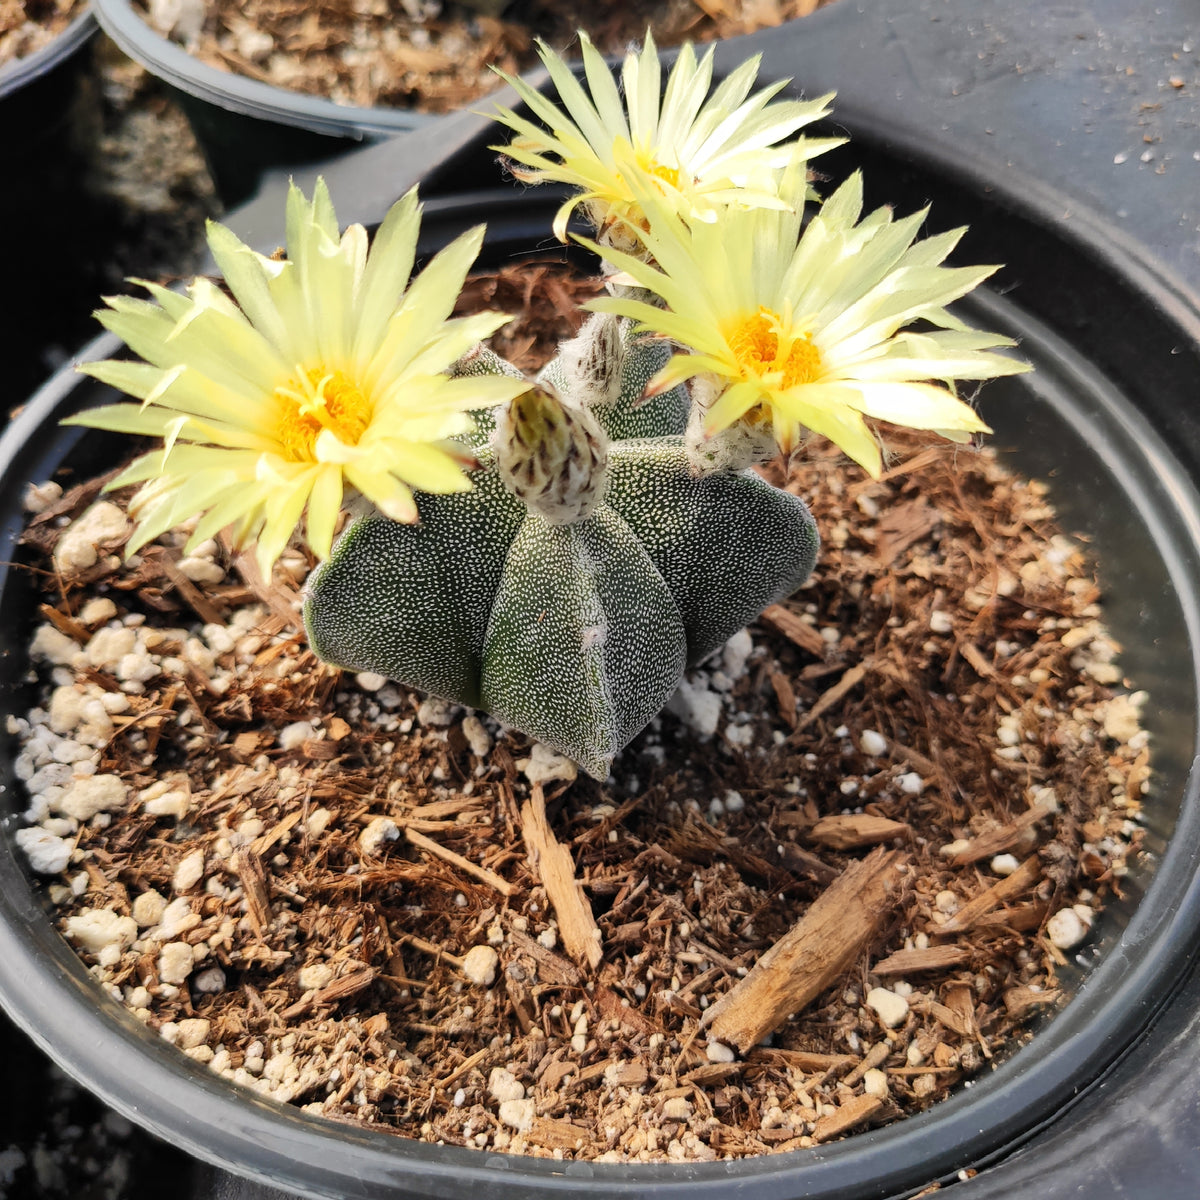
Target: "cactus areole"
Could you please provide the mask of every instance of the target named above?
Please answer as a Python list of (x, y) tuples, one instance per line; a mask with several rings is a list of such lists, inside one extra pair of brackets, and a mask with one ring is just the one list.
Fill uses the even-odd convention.
[[(686, 668), (700, 663), (768, 605), (792, 593), (812, 571), (820, 539), (806, 504), (749, 470), (698, 467), (685, 439), (690, 404), (684, 385), (641, 403), (646, 383), (670, 356), (664, 342), (634, 336), (627, 318), (595, 316), (541, 373), (536, 390), (495, 417), (479, 416), (473, 446), (478, 462), (469, 492), (418, 496), (419, 523), (403, 525), (378, 514), (360, 517), (347, 528), (309, 581), (303, 614), (313, 649), (325, 661), (356, 671), (376, 672), (431, 694), (482, 710), (571, 758), (596, 778), (606, 778), (614, 757), (672, 697)], [(514, 369), (489, 351), (479, 350), (457, 366), (461, 374), (512, 374)]]

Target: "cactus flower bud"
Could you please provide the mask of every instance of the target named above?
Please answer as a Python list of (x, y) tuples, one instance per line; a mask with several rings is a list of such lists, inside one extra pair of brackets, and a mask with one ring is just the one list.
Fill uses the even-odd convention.
[(506, 488), (550, 524), (569, 525), (590, 516), (602, 500), (608, 477), (608, 440), (590, 411), (565, 399), (554, 389), (544, 384), (535, 386), (513, 399), (500, 413), (494, 440), (499, 471)]
[(746, 417), (723, 429), (710, 434), (705, 427), (708, 411), (720, 395), (711, 378), (699, 376), (691, 380), (692, 406), (684, 441), (690, 471), (696, 477), (731, 471), (737, 471), (769, 461), (777, 454), (777, 448), (771, 424)]
[(612, 314), (600, 313), (591, 316), (575, 338), (562, 344), (560, 351), (562, 371), (562, 390), (585, 406), (613, 406), (620, 396), (626, 350), (619, 319)]

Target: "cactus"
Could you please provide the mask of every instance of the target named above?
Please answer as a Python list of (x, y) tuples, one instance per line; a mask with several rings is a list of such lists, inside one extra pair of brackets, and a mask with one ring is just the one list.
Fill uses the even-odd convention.
[[(690, 404), (683, 386), (639, 404), (647, 382), (670, 356), (663, 342), (634, 338), (629, 320), (599, 314), (545, 367), (536, 390), (514, 400), (497, 422), (480, 414), (473, 446), (478, 462), (468, 493), (419, 496), (420, 524), (404, 525), (371, 514), (352, 523), (308, 583), (304, 614), (311, 645), (320, 658), (354, 670), (376, 672), (470, 707), (481, 708), (578, 762), (591, 775), (604, 779), (615, 756), (676, 691), (686, 667), (701, 662), (767, 605), (791, 593), (810, 574), (819, 544), (815, 525), (804, 503), (748, 470), (696, 474), (685, 441)], [(576, 478), (580, 498), (558, 495), (549, 511), (525, 479), (534, 469), (556, 482)], [(511, 373), (512, 368), (484, 349), (458, 366), (459, 374)], [(542, 413), (543, 435), (536, 446), (521, 446), (511, 427), (523, 412), (527, 439), (531, 410)]]
[[(503, 152), (523, 182), (559, 181), (574, 189), (553, 224), (561, 239), (573, 208), (593, 219), (595, 240), (571, 235), (606, 259), (609, 295), (590, 302), (591, 318), (534, 382), (477, 342), (509, 319), (495, 312), (455, 318), (453, 308), (483, 231), (462, 234), (411, 281), (421, 211), (414, 192), (394, 204), (370, 245), (361, 225), (340, 232), (327, 188), (288, 193), (286, 257), (266, 259), (214, 224), (208, 238), (229, 290), (200, 279), (182, 296), (150, 284), (151, 302), (114, 296), (100, 318), (146, 360), (87, 363), (82, 369), (141, 401), (101, 407), (68, 420), (163, 439), (110, 484), (143, 483), (130, 508), (138, 523), (130, 549), (187, 520), (193, 546), (228, 526), (235, 542), (255, 541), (265, 577), (299, 524), (320, 564), (310, 578), (303, 612), (314, 652), (335, 665), (377, 673), (492, 714), (605, 777), (616, 755), (674, 693), (688, 664), (699, 664), (766, 606), (795, 590), (812, 569), (819, 538), (804, 503), (749, 469), (780, 451), (789, 456), (813, 433), (828, 437), (873, 477), (883, 470), (882, 424), (908, 425), (962, 443), (988, 428), (955, 383), (1026, 371), (1004, 337), (969, 328), (947, 308), (996, 268), (943, 266), (962, 230), (915, 241), (924, 213), (896, 220), (887, 208), (862, 215), (863, 181), (851, 175), (811, 215), (807, 161), (838, 142), (792, 135), (826, 113), (825, 101), (774, 100), (780, 82), (751, 94), (758, 59), (747, 60), (711, 92), (713, 58), (681, 49), (664, 88), (653, 42), (625, 58), (619, 90), (595, 48), (581, 37), (588, 93), (560, 57), (540, 49), (566, 111), (519, 80), (509, 81), (544, 128), (504, 108), (494, 116), (518, 135)], [(359, 516), (331, 546), (346, 493)]]

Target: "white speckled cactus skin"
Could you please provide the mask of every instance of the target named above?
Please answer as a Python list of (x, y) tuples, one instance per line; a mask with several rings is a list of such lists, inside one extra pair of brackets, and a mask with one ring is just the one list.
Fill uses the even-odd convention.
[[(497, 471), (492, 418), (481, 413), (474, 445), (479, 462), (469, 493), (419, 496), (420, 524), (401, 525), (381, 516), (365, 516), (350, 526), (309, 581), (304, 614), (311, 645), (321, 659), (353, 670), (377, 672), (424, 691), (483, 710), (577, 761), (594, 777), (605, 779), (614, 758), (676, 691), (686, 667), (703, 660), (768, 605), (789, 594), (810, 574), (819, 544), (814, 521), (802, 501), (747, 470), (694, 475), (685, 443), (690, 400), (682, 387), (639, 405), (646, 383), (669, 357), (669, 346), (631, 338), (627, 321), (594, 317), (540, 377), (576, 404), (589, 408), (608, 439), (607, 488), (591, 514), (571, 523), (552, 523), (509, 492)], [(515, 370), (484, 349), (459, 366), (460, 374)]]

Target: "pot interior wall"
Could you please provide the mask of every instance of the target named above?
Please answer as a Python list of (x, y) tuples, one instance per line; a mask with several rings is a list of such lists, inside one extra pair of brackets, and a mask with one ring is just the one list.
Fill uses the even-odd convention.
[[(1088, 958), (1075, 965), (1083, 988), (1064, 1012), (1049, 1021), (1039, 1042), (966, 1091), (918, 1118), (832, 1146), (756, 1161), (696, 1167), (587, 1168), (577, 1173), (581, 1187), (628, 1197), (659, 1188), (689, 1199), (729, 1195), (730, 1179), (755, 1180), (756, 1197), (883, 1195), (908, 1188), (997, 1151), (1053, 1112), (1121, 1050), (1170, 988), (1185, 948), (1198, 934), (1191, 866), (1200, 850), (1190, 768), (1196, 749), (1200, 509), (1192, 482), (1170, 451), (1171, 429), (1156, 417), (1171, 398), (1157, 397), (1153, 415), (1141, 395), (1096, 369), (1077, 346), (1009, 298), (986, 292), (968, 307), (967, 318), (1017, 336), (1036, 373), (991, 384), (982, 392), (982, 413), (995, 429), (994, 442), (1014, 469), (1045, 481), (1064, 528), (1087, 539), (1103, 585), (1106, 623), (1124, 649), (1120, 660), (1132, 689), (1145, 689), (1155, 771), (1146, 804), (1149, 852), (1124, 885), (1125, 898), (1107, 908)], [(128, 1114), (187, 1147), (246, 1171), (321, 1195), (381, 1196), (402, 1185), (407, 1195), (540, 1197), (572, 1190), (551, 1164), (422, 1146), (339, 1127), (239, 1095), (231, 1086), (188, 1063), (109, 1001), (85, 1016), (92, 985), (72, 952), (54, 933), (45, 903), (8, 837), (0, 840), (0, 950), (18, 957), (18, 968), (0, 980), (0, 1000), (64, 1065)], [(63, 373), (36, 397), (0, 444), (3, 562), (15, 559), (23, 487), (68, 464), (82, 477), (113, 462), (114, 443), (102, 435), (60, 431), (55, 422), (68, 412), (111, 397), (94, 383)], [(488, 262), (498, 264), (533, 245), (544, 246), (555, 199), (505, 191), (485, 210), (479, 198), (429, 202), (426, 244), (444, 240), (485, 213), (489, 218)], [(26, 649), (35, 613), (23, 568), (0, 567), (0, 652), (6, 665), (0, 692), (0, 718), (27, 708)], [(11, 772), (14, 749), (0, 757), (5, 830), (26, 803)], [(171, 1071), (191, 1080), (192, 1094), (157, 1108), (142, 1102)], [(1142, 998), (1143, 1012), (1113, 1011), (1133, 996)], [(113, 1045), (134, 1069), (112, 1070)]]

